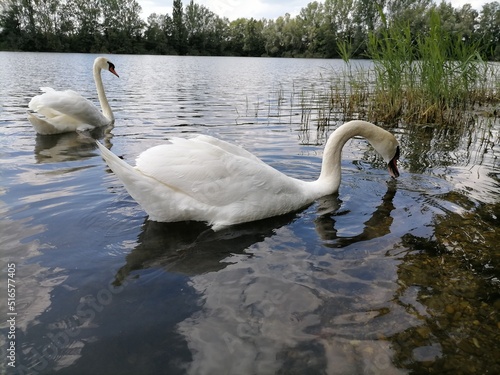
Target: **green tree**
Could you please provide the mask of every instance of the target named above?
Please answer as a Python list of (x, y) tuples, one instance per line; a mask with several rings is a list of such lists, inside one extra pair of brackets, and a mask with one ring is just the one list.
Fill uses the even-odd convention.
[(478, 12), (471, 7), (470, 4), (466, 4), (461, 8), (453, 8), (452, 4), (442, 0), (439, 5), (432, 8), (432, 9), (428, 14), (436, 13), (439, 17), (443, 34), (450, 35), (454, 35), (460, 38), (465, 42), (471, 44), (476, 43), (478, 39), (478, 35), (477, 31), (478, 25)]
[(102, 26), (100, 22), (101, 14), (101, 7), (100, 0), (72, 0), (67, 3), (68, 10), (72, 16), (68, 16), (67, 23), (71, 22), (74, 26), (73, 38), (71, 38), (72, 42), (72, 48), (74, 51), (85, 52), (96, 52), (100, 51), (103, 43), (102, 32)]
[(386, 3), (386, 14), (389, 22), (401, 25), (409, 25), (412, 37), (414, 39), (425, 30), (429, 30), (429, 17), (428, 15), (432, 5), (432, 0), (388, 0)]
[(324, 13), (322, 4), (315, 1), (310, 3), (304, 8), (302, 8), (298, 17), (299, 22), (302, 26), (302, 39), (304, 46), (305, 57), (312, 57), (317, 55), (321, 48), (323, 43), (320, 33), (320, 28), (324, 21)]
[(147, 19), (147, 26), (144, 35), (145, 50), (157, 54), (166, 54), (174, 52), (169, 41), (169, 34), (170, 36), (169, 30), (171, 27), (172, 21), (169, 15), (159, 15), (153, 12)]
[(141, 51), (142, 33), (144, 23), (140, 17), (141, 8), (136, 0), (100, 0), (101, 4), (102, 14), (103, 19), (102, 24), (105, 41), (105, 47), (108, 51), (116, 53), (137, 53)]
[(480, 17), (478, 27), (479, 27), (478, 32), (482, 37), (482, 42), (487, 58), (495, 60), (500, 60), (500, 2), (495, 1), (490, 3), (484, 4), (480, 13)]
[(351, 40), (354, 35), (353, 17), (355, 8), (353, 0), (325, 0), (324, 5), (324, 21), (320, 27), (322, 43), (321, 50), (323, 56), (328, 57), (338, 57), (337, 46), (340, 42)]
[(219, 54), (222, 50), (221, 48), (222, 38), (226, 29), (224, 20), (222, 20), (207, 8), (205, 6), (197, 4), (192, 0), (191, 0), (185, 11), (185, 23), (188, 47), (191, 54)]
[(228, 41), (228, 48), (231, 52), (231, 54), (240, 56), (244, 54), (244, 49), (246, 29), (247, 20), (243, 18), (239, 18), (231, 22), (229, 26)]
[(456, 10), (457, 25), (456, 32), (461, 35), (465, 42), (470, 41), (474, 42), (476, 38), (476, 31), (478, 23), (478, 12), (469, 4), (465, 4), (461, 8)]
[(2, 44), (8, 41), (11, 43), (11, 48), (30, 51), (41, 51), (46, 49), (46, 44), (43, 39), (43, 34), (41, 30), (37, 4), (29, 0), (7, 0), (2, 5), (2, 14), (0, 18), (0, 24), (2, 39)]
[(5, 50), (16, 49), (21, 48), (23, 44), (22, 40), (24, 32), (22, 24), (22, 8), (19, 2), (14, 0), (2, 2), (0, 6), (0, 49)]
[(173, 22), (172, 35), (172, 40), (175, 51), (179, 54), (184, 55), (187, 51), (187, 33), (186, 28), (184, 22), (184, 16), (183, 5), (181, 0), (173, 0), (173, 7), (172, 18)]
[[(300, 56), (304, 51), (302, 39), (302, 24), (298, 18), (292, 18), (288, 12), (282, 17), (278, 17), (274, 25), (269, 24), (264, 30), (264, 36), (266, 40), (266, 53), (272, 56), (274, 51), (274, 55), (287, 57)], [(272, 30), (270, 33), (268, 29)]]
[(247, 56), (262, 56), (265, 52), (264, 44), (263, 27), (263, 21), (258, 21), (252, 18), (246, 23), (245, 35), (244, 40), (243, 50)]
[(218, 55), (222, 55), (226, 53), (227, 45), (229, 37), (229, 27), (230, 21), (226, 18), (221, 18), (217, 16), (213, 21), (214, 25), (213, 26), (213, 31), (210, 37), (214, 40), (209, 44), (212, 45), (213, 53)]
[(443, 30), (447, 30), (448, 31), (453, 32), (454, 29), (457, 22), (455, 9), (450, 2), (443, 0), (435, 7), (435, 11), (440, 17)]
[(265, 52), (267, 56), (287, 56), (285, 57), (297, 56), (301, 54), (302, 41), (301, 30), (296, 18), (291, 18), (290, 14), (286, 13), (285, 16), (281, 16), (275, 20), (266, 20), (264, 24), (263, 33)]
[(380, 11), (384, 8), (386, 0), (359, 0), (355, 2), (355, 8), (353, 16), (353, 33), (352, 40), (345, 42), (349, 45), (350, 51), (353, 56), (365, 56), (367, 49), (368, 35), (382, 26), (381, 13)]
[(59, 12), (57, 11), (61, 4), (59, 0), (46, 0), (44, 1), (34, 2), (35, 7), (34, 7), (37, 17), (36, 16), (37, 31), (42, 44), (41, 49), (45, 51), (56, 51), (61, 50), (61, 44), (59, 38)]
[(266, 51), (265, 47), (264, 26), (264, 21), (258, 21), (252, 18), (248, 20), (243, 18), (240, 18), (230, 23), (228, 35), (228, 46), (232, 54), (242, 56), (260, 56), (264, 55)]

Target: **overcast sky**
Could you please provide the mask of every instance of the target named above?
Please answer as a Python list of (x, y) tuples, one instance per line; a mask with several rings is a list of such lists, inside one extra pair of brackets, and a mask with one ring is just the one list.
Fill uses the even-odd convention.
[[(196, 3), (201, 4), (205, 6), (220, 17), (226, 17), (230, 20), (234, 20), (238, 18), (249, 18), (262, 19), (260, 18), (275, 19), (288, 13), (295, 17), (300, 11), (304, 7), (313, 0), (195, 0)], [(144, 19), (152, 13), (165, 14), (172, 14), (172, 0), (137, 0), (143, 10), (142, 15)], [(456, 9), (467, 3), (471, 4), (474, 8), (480, 10), (483, 4), (494, 0), (449, 0)], [(190, 0), (183, 0), (183, 5), (186, 6)]]

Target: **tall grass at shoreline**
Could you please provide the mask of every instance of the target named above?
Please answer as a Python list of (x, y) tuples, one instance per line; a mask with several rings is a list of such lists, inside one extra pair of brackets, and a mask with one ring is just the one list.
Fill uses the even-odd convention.
[(464, 42), (461, 35), (444, 34), (438, 13), (431, 12), (429, 31), (416, 39), (412, 37), (409, 26), (386, 26), (380, 35), (370, 35), (368, 49), (374, 62), (375, 86), (369, 115), (378, 121), (393, 122), (399, 119), (409, 122), (443, 124), (455, 122), (461, 118), (467, 120), (468, 112), (474, 109), (476, 104), (486, 103), (498, 101), (499, 72), (494, 70), (490, 64), (482, 60), (476, 44)]
[(338, 46), (345, 63), (343, 74), (334, 76), (329, 82), (323, 82), (308, 89), (292, 93), (291, 97), (298, 96), (295, 102), (301, 104), (301, 128), (311, 128), (311, 121), (318, 127), (328, 126), (332, 121), (346, 121), (350, 119), (364, 119), (377, 123), (395, 124), (401, 121), (408, 123), (461, 126), (470, 123), (479, 112), (484, 117), (500, 118), (500, 66), (486, 62), (481, 57), (477, 45), (464, 41), (461, 35), (444, 34), (438, 13), (431, 13), (430, 28), (419, 37), (412, 36), (409, 25), (388, 25), (378, 34), (371, 34), (368, 47), (370, 57), (373, 61), (373, 68), (369, 69), (353, 66), (353, 62), (350, 58), (351, 50), (348, 44), (342, 44)]

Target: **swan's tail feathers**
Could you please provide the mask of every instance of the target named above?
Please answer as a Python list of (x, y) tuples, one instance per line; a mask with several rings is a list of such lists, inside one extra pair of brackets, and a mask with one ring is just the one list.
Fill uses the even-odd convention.
[(133, 167), (124, 161), (108, 149), (98, 141), (95, 141), (98, 147), (104, 160), (110, 168), (118, 177), (124, 183), (132, 177), (135, 177), (134, 180), (137, 178), (138, 171)]
[(100, 151), (103, 158), (109, 167), (123, 184), (130, 195), (133, 198), (148, 212), (148, 209), (151, 204), (150, 199), (151, 193), (154, 187), (154, 185), (151, 178), (143, 174), (134, 167), (127, 163), (109, 150), (98, 141), (95, 141)]

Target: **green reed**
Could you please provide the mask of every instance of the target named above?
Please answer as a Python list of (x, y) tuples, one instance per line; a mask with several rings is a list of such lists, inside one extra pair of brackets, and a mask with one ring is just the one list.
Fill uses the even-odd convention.
[(458, 114), (462, 114), (465, 121), (476, 103), (493, 101), (498, 98), (498, 92), (488, 86), (487, 76), (498, 82), (498, 75), (487, 62), (482, 60), (476, 44), (464, 41), (461, 35), (445, 34), (442, 29), (439, 15), (435, 12), (430, 12), (429, 31), (417, 37), (412, 35), (409, 25), (390, 25), (383, 19), (385, 26), (379, 33), (370, 35), (368, 46), (369, 53), (374, 62), (375, 80), (374, 96), (370, 109), (370, 116), (375, 120), (393, 122), (402, 119), (406, 121), (426, 123), (448, 123), (457, 121)]
[(409, 25), (389, 24), (382, 14), (384, 27), (369, 36), (368, 47), (369, 56), (373, 61), (373, 69), (367, 70), (353, 66), (352, 50), (347, 42), (338, 43), (337, 47), (345, 64), (344, 73), (331, 79), (327, 89), (324, 85), (318, 85), (310, 90), (302, 90), (300, 101), (302, 111), (301, 126), (308, 128), (309, 124), (304, 126), (305, 122), (314, 122), (318, 126), (327, 126), (333, 121), (344, 121), (355, 118), (366, 119), (374, 122), (395, 123), (399, 121), (462, 126), (468, 123), (478, 114), (494, 117), (500, 116), (495, 106), (500, 99), (500, 69), (482, 60), (477, 44), (464, 40), (461, 35), (451, 35), (443, 32), (439, 15), (434, 12), (430, 12), (428, 30), (417, 36), (413, 35)]
[[(329, 80), (322, 77), (309, 87), (298, 88), (294, 83), (291, 93), (286, 93), (282, 86), (273, 94), (278, 97), (273, 102), (279, 113), (283, 106), (290, 104), (288, 122), (300, 122), (300, 131), (315, 131), (319, 139), (330, 124), (355, 119), (363, 119), (377, 123), (393, 124), (400, 121), (414, 123), (451, 125), (457, 127), (464, 127), (476, 118), (500, 117), (498, 106), (500, 99), (500, 70), (498, 66), (484, 61), (476, 44), (464, 41), (461, 35), (444, 34), (438, 13), (430, 13), (429, 29), (418, 36), (412, 35), (409, 25), (389, 25), (383, 17), (384, 27), (376, 33), (370, 34), (368, 45), (369, 57), (374, 61), (371, 69), (362, 68), (351, 58), (352, 50), (347, 42), (339, 43), (337, 47), (345, 64), (342, 74), (334, 74)], [(296, 112), (300, 113), (300, 118), (295, 117)]]

